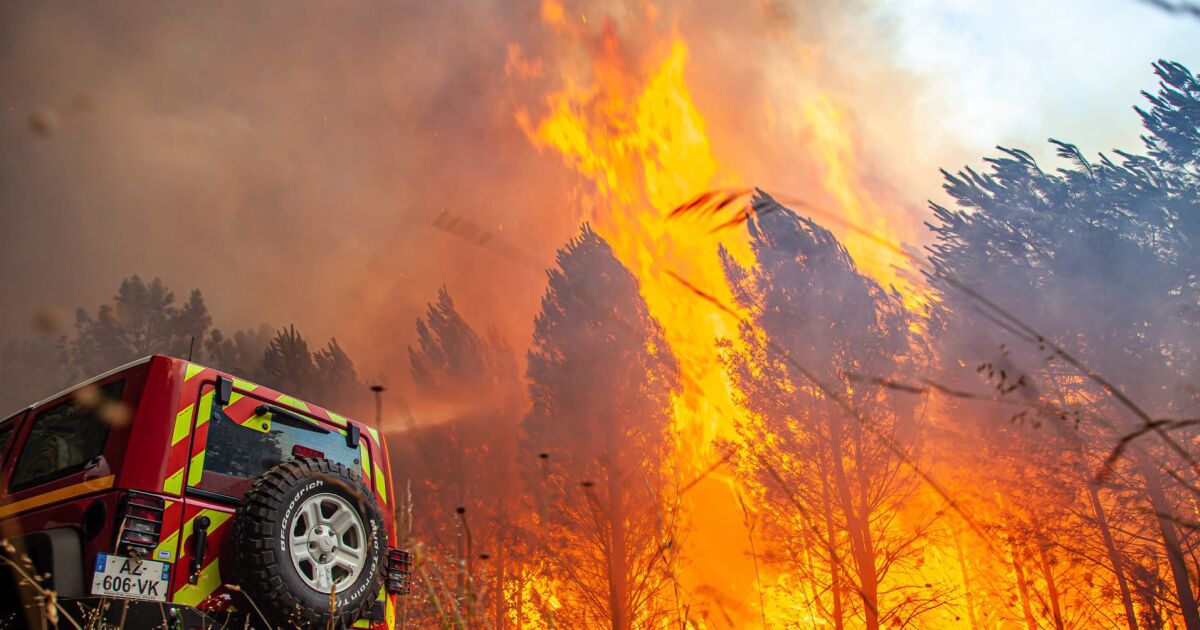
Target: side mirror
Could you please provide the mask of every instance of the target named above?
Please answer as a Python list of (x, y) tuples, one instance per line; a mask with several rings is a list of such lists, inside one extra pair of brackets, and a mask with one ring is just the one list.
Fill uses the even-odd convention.
[(98, 455), (87, 462), (84, 468), (83, 480), (89, 480), (104, 477), (111, 474), (111, 470), (104, 455)]

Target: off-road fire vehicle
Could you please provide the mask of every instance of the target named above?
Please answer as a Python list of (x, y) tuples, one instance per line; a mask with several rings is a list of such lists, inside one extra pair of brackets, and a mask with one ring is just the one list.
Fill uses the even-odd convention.
[(136, 628), (259, 627), (331, 627), (394, 628), (397, 595), (406, 592), (411, 557), (397, 546), (389, 465), (385, 445), (377, 430), (323, 408), (201, 365), (165, 356), (153, 356), (113, 370), (0, 421), (0, 537), (7, 541), (0, 581), (0, 627), (42, 627), (47, 618), (45, 597), (52, 591), (62, 611), (84, 624), (100, 614), (108, 624)]

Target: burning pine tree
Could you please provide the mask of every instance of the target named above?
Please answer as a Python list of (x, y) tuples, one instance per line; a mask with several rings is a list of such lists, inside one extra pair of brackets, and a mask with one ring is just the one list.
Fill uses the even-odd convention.
[(536, 503), (539, 560), (559, 605), (546, 606), (554, 621), (564, 627), (608, 626), (617, 630), (656, 626), (676, 609), (671, 588), (677, 516), (672, 505), (669, 428), (671, 395), (677, 390), (677, 365), (658, 322), (651, 316), (639, 292), (638, 283), (600, 236), (585, 225), (578, 237), (557, 253), (558, 269), (551, 269), (529, 356), (528, 376), (532, 409), (524, 419), (522, 445), (527, 460), (541, 459), (540, 467), (527, 470), (527, 486)]
[[(826, 230), (759, 193), (748, 226), (756, 263), (746, 269), (722, 251), (729, 281), (738, 302), (749, 314), (740, 329), (741, 348), (728, 347), (727, 367), (749, 418), (739, 428), (742, 476), (760, 508), (769, 563), (797, 578), (779, 594), (807, 602), (808, 614), (836, 627), (902, 624), (945, 603), (945, 589), (912, 576), (930, 520), (918, 519), (901, 529), (896, 526), (919, 481), (908, 467), (920, 425), (911, 394), (898, 394), (858, 377), (863, 374), (901, 378), (912, 372), (909, 356), (911, 319), (899, 297), (858, 272), (846, 249)], [(847, 413), (842, 404), (864, 411), (865, 418)]]
[[(1200, 80), (1179, 64), (1163, 61), (1154, 66), (1162, 85), (1142, 115), (1146, 156), (1116, 150), (1117, 161), (1104, 154), (1092, 162), (1073, 144), (1053, 141), (1068, 167), (1047, 173), (1028, 153), (1013, 148), (990, 160), (990, 171), (947, 174), (945, 187), (958, 208), (933, 205), (932, 284), (937, 294), (938, 378), (955, 386), (978, 386), (975, 367), (997, 394), (984, 400), (955, 400), (946, 410), (964, 421), (948, 428), (947, 440), (979, 444), (985, 456), (960, 457), (953, 471), (980, 471), (989, 485), (974, 492), (979, 512), (997, 515), (993, 526), (1004, 542), (1021, 603), (1017, 617), (1028, 627), (1070, 627), (1074, 620), (1094, 620), (1093, 611), (1113, 611), (1114, 626), (1161, 627), (1171, 617), (1190, 630), (1200, 628), (1195, 591), (1197, 532), (1197, 433), (1193, 421), (1199, 407), (1195, 384), (1200, 368), (1197, 297), (1200, 196)], [(1003, 307), (989, 308), (979, 297)]]
[(431, 601), (411, 602), (403, 620), (420, 625), (434, 625), (451, 617), (471, 626), (488, 625), (501, 629), (507, 625), (510, 609), (519, 610), (524, 571), (523, 513), (518, 507), (522, 502), (516, 471), (516, 437), (522, 409), (520, 374), (511, 348), (496, 331), (481, 336), (459, 312), (444, 286), (416, 324), (417, 347), (409, 347), (411, 372), (426, 407), (439, 409), (438, 421), (406, 430), (389, 446), (398, 475), (410, 492), (411, 512), (402, 516), (410, 543), (420, 543), (423, 566), (433, 587)]

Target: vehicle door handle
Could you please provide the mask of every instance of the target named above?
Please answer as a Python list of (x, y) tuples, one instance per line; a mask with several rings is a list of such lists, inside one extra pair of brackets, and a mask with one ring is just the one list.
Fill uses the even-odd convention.
[(85, 481), (106, 476), (112, 473), (111, 472), (104, 455), (98, 455), (87, 462), (84, 467), (83, 478)]
[(211, 522), (209, 518), (203, 515), (196, 518), (194, 526), (194, 542), (193, 557), (191, 561), (189, 577), (188, 580), (189, 584), (196, 584), (203, 564), (207, 540), (207, 530)]

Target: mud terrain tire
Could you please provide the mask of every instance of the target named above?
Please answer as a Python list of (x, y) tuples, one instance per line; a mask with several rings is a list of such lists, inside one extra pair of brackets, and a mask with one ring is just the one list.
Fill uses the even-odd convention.
[[(384, 582), (387, 541), (383, 518), (372, 493), (356, 474), (342, 464), (323, 459), (287, 460), (263, 474), (249, 490), (237, 512), (232, 533), (232, 551), (239, 586), (273, 626), (326, 628), (332, 622), (337, 627), (348, 627), (368, 613)], [(358, 563), (357, 573), (344, 567)]]

